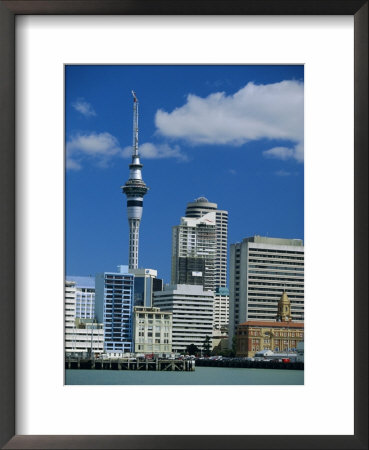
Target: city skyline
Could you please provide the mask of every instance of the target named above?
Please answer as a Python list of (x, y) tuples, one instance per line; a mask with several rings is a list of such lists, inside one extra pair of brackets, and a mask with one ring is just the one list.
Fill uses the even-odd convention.
[(148, 267), (158, 270), (158, 276), (168, 283), (170, 279), (171, 251), (171, 230), (185, 214), (186, 204), (203, 195), (220, 208), (229, 212), (228, 245), (255, 234), (276, 237), (304, 239), (303, 194), (304, 185), (303, 162), (303, 66), (66, 66), (66, 149), (67, 157), (66, 188), (66, 274), (91, 275), (105, 271), (114, 271), (117, 265), (128, 264), (128, 242), (129, 230), (124, 197), (119, 187), (128, 179), (130, 157), (132, 153), (132, 89), (136, 90), (140, 103), (139, 130), (139, 151), (145, 179), (150, 189), (144, 200), (144, 211), (140, 230), (139, 267)]

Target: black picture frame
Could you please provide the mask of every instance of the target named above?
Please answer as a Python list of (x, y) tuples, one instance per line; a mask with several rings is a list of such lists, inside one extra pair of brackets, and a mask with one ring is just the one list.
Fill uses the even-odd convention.
[[(0, 351), (0, 445), (7, 449), (94, 449), (98, 448), (121, 449), (273, 449), (368, 449), (368, 240), (368, 1), (362, 0), (40, 0), (16, 0), (0, 1), (0, 233)], [(354, 399), (354, 435), (300, 436), (252, 436), (248, 435), (218, 436), (131, 436), (15, 436), (15, 296), (16, 290), (15, 267), (15, 138), (15, 16), (22, 14), (82, 14), (95, 15), (114, 14), (163, 15), (176, 14), (199, 15), (354, 15), (354, 71), (354, 103), (355, 126), (354, 163), (355, 169), (354, 192), (354, 309), (355, 328)], [(338, 371), (340, 362), (334, 363)]]

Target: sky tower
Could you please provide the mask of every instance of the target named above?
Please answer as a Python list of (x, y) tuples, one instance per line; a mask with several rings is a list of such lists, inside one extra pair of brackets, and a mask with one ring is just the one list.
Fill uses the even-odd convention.
[(133, 144), (132, 161), (130, 165), (129, 164), (130, 172), (129, 179), (122, 188), (122, 192), (127, 195), (127, 212), (130, 230), (129, 235), (129, 269), (138, 269), (139, 228), (143, 209), (143, 197), (149, 189), (143, 180), (141, 170), (143, 166), (140, 162), (138, 150), (138, 100), (134, 91), (132, 91), (133, 99)]

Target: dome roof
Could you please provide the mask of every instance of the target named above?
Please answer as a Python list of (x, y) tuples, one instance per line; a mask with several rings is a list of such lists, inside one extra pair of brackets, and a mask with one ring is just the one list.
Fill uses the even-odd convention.
[(207, 203), (209, 202), (207, 198), (203, 197), (200, 197), (194, 200), (197, 202), (207, 202)]

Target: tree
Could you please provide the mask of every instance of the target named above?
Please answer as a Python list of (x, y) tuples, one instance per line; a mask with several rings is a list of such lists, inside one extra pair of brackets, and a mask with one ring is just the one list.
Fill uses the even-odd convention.
[(196, 355), (200, 351), (198, 347), (194, 344), (191, 344), (186, 347), (186, 353), (188, 353), (190, 355)]
[(210, 339), (208, 335), (207, 334), (204, 340), (203, 347), (204, 356), (209, 356), (211, 351), (211, 348)]

